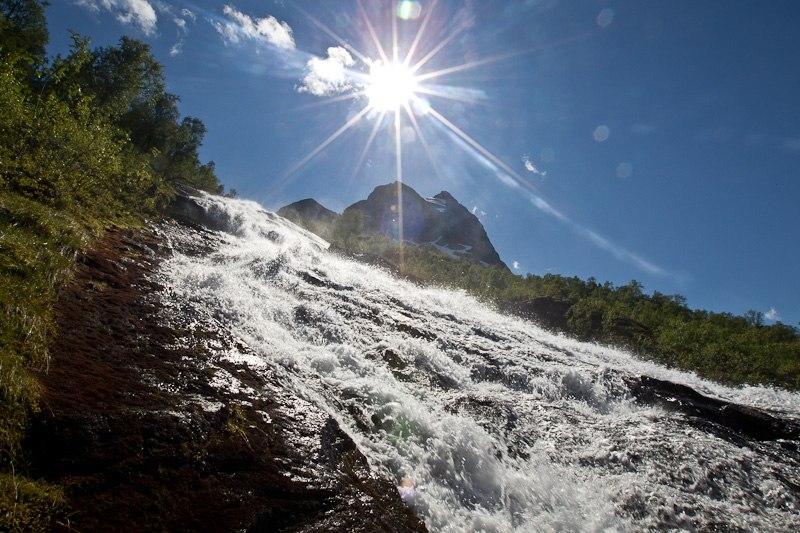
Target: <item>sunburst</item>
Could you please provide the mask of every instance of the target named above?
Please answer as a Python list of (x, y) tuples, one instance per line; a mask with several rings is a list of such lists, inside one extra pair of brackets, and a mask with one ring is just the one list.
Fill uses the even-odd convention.
[(370, 108), (380, 112), (398, 112), (403, 108), (408, 108), (411, 104), (412, 100), (417, 97), (418, 83), (412, 71), (402, 63), (396, 62), (384, 63), (378, 59), (371, 66), (367, 84), (364, 89), (364, 93), (368, 99)]
[[(565, 224), (578, 234), (602, 248), (650, 273), (664, 274), (663, 270), (573, 221), (549, 202), (535, 183), (510, 166), (445, 113), (437, 104), (446, 101), (457, 101), (464, 104), (482, 103), (486, 97), (481, 89), (446, 83), (453, 75), (587, 38), (589, 33), (575, 35), (536, 49), (518, 50), (462, 62), (448, 61), (443, 52), (452, 43), (456, 42), (474, 22), (468, 17), (462, 20), (455, 16), (450, 23), (432, 24), (440, 0), (433, 0), (423, 9), (420, 2), (405, 0), (382, 4), (395, 6), (391, 19), (391, 27), (377, 29), (362, 0), (356, 0), (360, 23), (349, 25), (360, 29), (355, 38), (374, 50), (374, 54), (365, 53), (337, 34), (327, 25), (300, 9), (309, 20), (360, 61), (361, 70), (348, 71), (355, 82), (347, 93), (332, 95), (325, 101), (333, 103), (349, 100), (356, 101), (360, 107), (351, 110), (346, 121), (288, 170), (284, 177), (288, 178), (351, 129), (356, 129), (369, 120), (372, 124), (352, 174), (356, 176), (379, 135), (385, 130), (393, 139), (395, 177), (398, 184), (398, 200), (402, 206), (403, 160), (403, 133), (410, 130), (426, 153), (432, 167), (438, 175), (445, 162), (440, 162), (432, 150), (425, 133), (454, 141), (454, 147), (488, 170), (505, 185), (523, 193), (533, 207)], [(417, 19), (422, 14), (422, 19), (413, 21), (417, 28), (411, 39), (404, 42), (398, 32), (398, 20), (405, 25), (408, 19)], [(398, 210), (398, 224), (402, 243), (403, 212)], [(448, 14), (438, 13), (436, 20), (441, 23)], [(387, 49), (383, 43), (390, 40), (392, 45)], [(428, 68), (436, 62), (438, 68)]]
[[(422, 12), (418, 2), (396, 2), (396, 17), (392, 17), (391, 29), (385, 32), (379, 31), (361, 1), (356, 4), (364, 33), (361, 40), (372, 43), (376, 57), (372, 57), (349, 42), (311, 14), (303, 12), (309, 20), (357, 58), (369, 72), (350, 71), (351, 76), (357, 81), (352, 91), (328, 98), (331, 103), (351, 99), (363, 101), (362, 107), (345, 122), (287, 171), (287, 177), (297, 171), (349, 130), (370, 119), (374, 122), (353, 172), (357, 174), (380, 131), (388, 126), (394, 139), (396, 181), (403, 182), (401, 131), (410, 127), (423, 146), (434, 169), (438, 168), (437, 162), (429, 150), (421, 124), (421, 120), (430, 120), (442, 129), (461, 139), (473, 157), (490, 161), (520, 184), (526, 184), (525, 178), (504, 163), (487, 148), (445, 117), (443, 113), (434, 109), (430, 102), (430, 97), (472, 103), (479, 100), (482, 92), (471, 88), (434, 83), (437, 79), (504, 59), (508, 56), (492, 57), (470, 62), (447, 64), (439, 69), (425, 69), (452, 42), (470, 26), (469, 21), (454, 24), (441, 36), (427, 35), (439, 1), (434, 0), (426, 8), (417, 29), (409, 43), (399, 42), (398, 19), (416, 19)], [(391, 39), (391, 49), (387, 50), (383, 43)]]

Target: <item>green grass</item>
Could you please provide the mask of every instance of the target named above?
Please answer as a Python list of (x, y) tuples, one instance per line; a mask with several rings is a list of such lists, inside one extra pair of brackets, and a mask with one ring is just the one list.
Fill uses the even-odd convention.
[(58, 522), (66, 524), (67, 520), (67, 513), (62, 492), (59, 487), (39, 481), (33, 481), (18, 477), (13, 474), (2, 473), (0, 477), (0, 525), (3, 531), (18, 532), (51, 531)]
[(2, 314), (0, 325), (0, 531), (32, 531), (50, 529), (45, 526), (62, 504), (60, 492), (49, 484), (20, 475), (18, 465), (25, 462), (21, 446), (30, 413), (39, 410), (38, 384), (31, 370), (46, 370), (49, 364), (48, 343), (55, 331), (52, 311), (59, 286), (69, 278), (76, 253), (88, 245), (99, 233), (93, 225), (81, 221), (74, 215), (56, 210), (7, 191), (0, 191), (0, 307)]

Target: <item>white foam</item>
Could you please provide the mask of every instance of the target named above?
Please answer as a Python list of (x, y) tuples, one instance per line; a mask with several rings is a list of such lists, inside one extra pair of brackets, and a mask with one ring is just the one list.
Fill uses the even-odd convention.
[[(799, 522), (797, 495), (780, 497), (782, 485), (771, 472), (784, 467), (779, 458), (757, 453), (687, 425), (682, 416), (631, 403), (621, 375), (646, 375), (689, 385), (706, 395), (800, 417), (800, 394), (762, 387), (730, 388), (632, 357), (623, 351), (579, 342), (548, 332), (528, 322), (498, 314), (462, 292), (420, 287), (394, 278), (381, 271), (325, 252), (326, 243), (250, 202), (205, 197), (205, 205), (230, 222), (230, 234), (219, 251), (206, 257), (176, 256), (164, 266), (163, 276), (177, 302), (216, 319), (249, 347), (247, 353), (225, 355), (257, 370), (278, 369), (287, 378), (284, 386), (297, 388), (335, 417), (367, 457), (373, 469), (398, 483), (403, 476), (415, 480), (413, 507), (432, 531), (622, 531), (709, 524), (718, 519), (745, 529), (791, 530)], [(736, 465), (747, 464), (748, 476), (735, 475)], [(220, 386), (234, 387), (236, 381), (220, 375)], [(715, 476), (723, 476), (734, 485), (720, 484)]]

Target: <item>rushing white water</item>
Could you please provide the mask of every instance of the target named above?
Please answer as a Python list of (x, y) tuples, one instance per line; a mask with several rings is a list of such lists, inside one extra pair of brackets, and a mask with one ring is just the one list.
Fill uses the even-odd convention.
[[(404, 491), (409, 503), (432, 531), (630, 531), (655, 530), (744, 531), (800, 531), (800, 484), (795, 443), (750, 441), (689, 423), (685, 415), (635, 403), (624, 378), (644, 375), (685, 384), (706, 395), (765, 410), (782, 417), (800, 418), (800, 395), (779, 390), (753, 387), (734, 390), (632, 358), (628, 353), (556, 336), (528, 322), (494, 312), (462, 292), (417, 287), (373, 268), (327, 253), (325, 242), (251, 202), (205, 197), (197, 199), (227, 229), (219, 251), (196, 257), (177, 254), (163, 266), (163, 282), (170, 290), (170, 306), (206, 315), (224, 325), (248, 346), (248, 363), (280, 374), (286, 386), (326, 409), (349, 434), (377, 473), (395, 481), (413, 479), (415, 492)], [(237, 351), (225, 357), (242, 358)]]

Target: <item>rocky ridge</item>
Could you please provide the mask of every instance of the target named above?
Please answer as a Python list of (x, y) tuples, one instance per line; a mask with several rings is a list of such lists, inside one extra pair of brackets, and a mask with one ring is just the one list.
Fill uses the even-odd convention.
[(278, 209), (277, 214), (288, 219), (327, 240), (332, 239), (331, 230), (332, 226), (338, 218), (340, 214), (328, 209), (312, 198), (308, 198), (293, 203)]
[[(410, 244), (431, 246), (449, 255), (466, 258), (487, 266), (497, 265), (507, 268), (500, 258), (479, 219), (462, 205), (448, 191), (443, 191), (430, 198), (424, 198), (408, 185), (397, 182), (376, 187), (368, 197), (346, 208), (341, 216), (355, 215), (360, 217), (362, 233), (381, 235)], [(327, 239), (331, 237), (330, 226), (340, 217), (310, 198), (280, 208), (277, 213)]]

